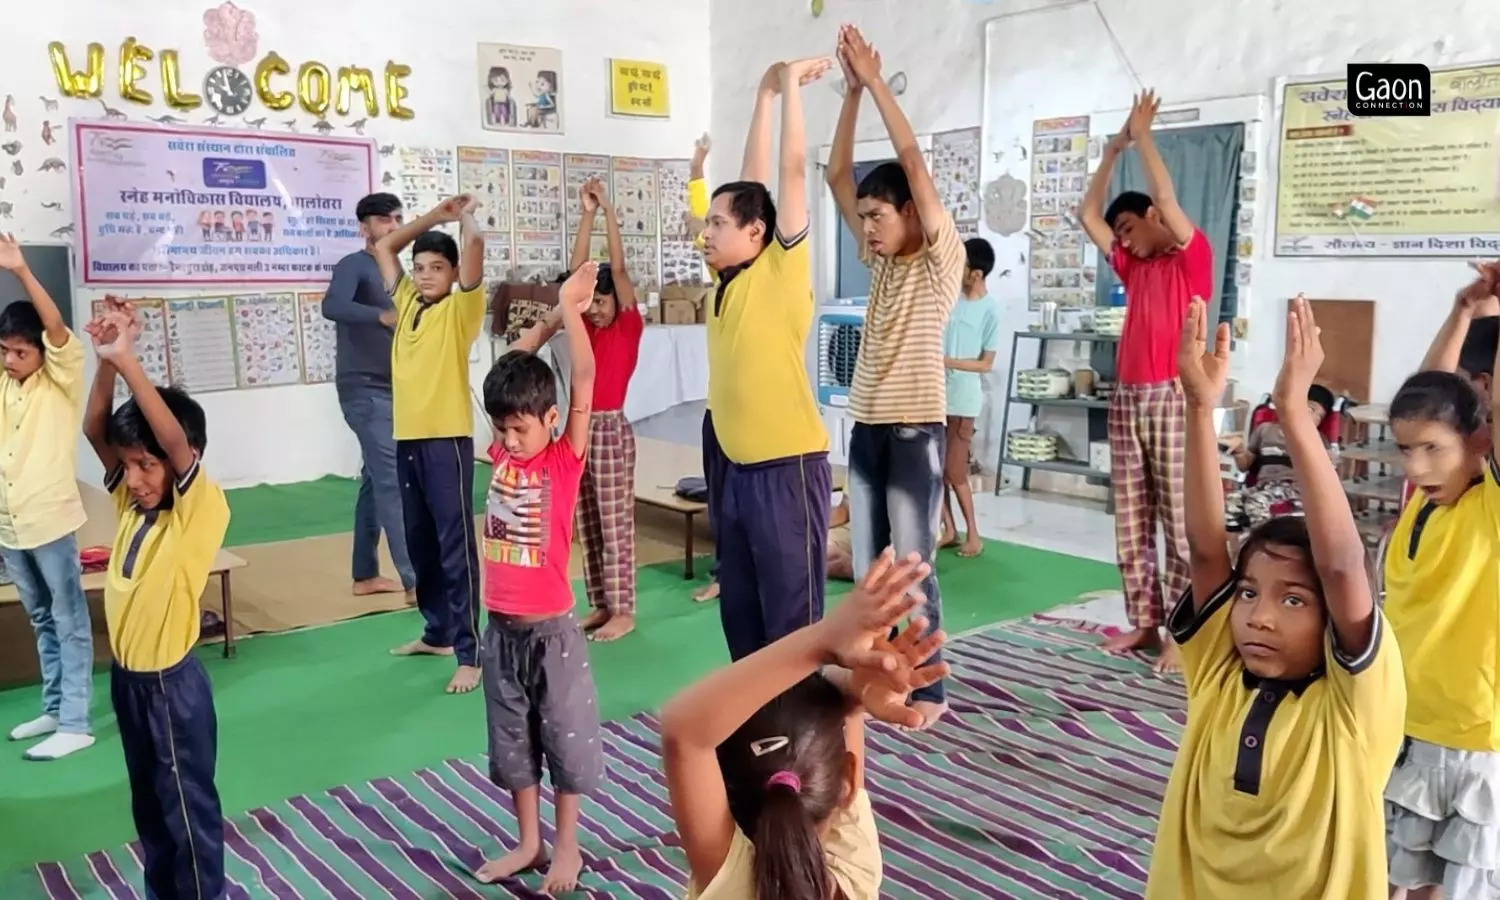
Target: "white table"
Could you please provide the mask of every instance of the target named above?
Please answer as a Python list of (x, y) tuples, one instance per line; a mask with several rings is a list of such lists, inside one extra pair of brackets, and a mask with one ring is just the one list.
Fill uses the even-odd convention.
[[(643, 332), (637, 366), (626, 395), (625, 414), (629, 421), (636, 422), (684, 403), (706, 400), (708, 384), (708, 363), (706, 345), (706, 324), (688, 325), (648, 325)], [(559, 376), (565, 395), (567, 387), (566, 336), (558, 334), (544, 349)], [(566, 407), (561, 397), (559, 407)]]

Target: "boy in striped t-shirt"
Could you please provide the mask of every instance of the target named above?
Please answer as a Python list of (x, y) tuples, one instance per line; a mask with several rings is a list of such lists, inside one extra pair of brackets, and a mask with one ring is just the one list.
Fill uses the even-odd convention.
[[(838, 54), (847, 86), (827, 176), (846, 226), (861, 239), (861, 258), (871, 269), (871, 287), (865, 326), (848, 401), (855, 422), (849, 444), (850, 532), (856, 579), (862, 576), (880, 550), (891, 544), (898, 554), (917, 552), (930, 563), (943, 492), (946, 416), (944, 330), (961, 288), (965, 261), (965, 248), (934, 184), (911, 127), (880, 74), (881, 58), (853, 25), (840, 32)], [(897, 161), (878, 166), (856, 186), (853, 176), (852, 146), (860, 103), (866, 90), (872, 94), (897, 153)], [(912, 693), (911, 702), (929, 727), (947, 710), (942, 682)], [(931, 571), (921, 585), (927, 602), (922, 613), (934, 629), (941, 625), (941, 608), (936, 573)]]

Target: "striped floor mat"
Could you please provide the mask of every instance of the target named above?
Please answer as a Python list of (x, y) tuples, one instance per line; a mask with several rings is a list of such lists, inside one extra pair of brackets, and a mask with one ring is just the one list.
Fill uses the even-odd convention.
[[(933, 734), (907, 734), (884, 728), (871, 729), (867, 781), (879, 821), (886, 876), (883, 895), (892, 898), (1136, 898), (1142, 894), (1158, 808), (1184, 716), (1180, 685), (1152, 677), (1140, 660), (1110, 658), (1096, 651), (1099, 635), (1074, 623), (1036, 619), (1001, 626), (955, 641), (948, 654), (956, 675), (950, 699), (954, 712)], [(483, 758), (453, 760), (432, 769), (294, 799), (235, 817), (227, 824), (227, 863), (234, 897), (425, 900), (433, 898), (539, 897), (535, 875), (501, 887), (479, 886), (468, 874), (515, 835), (509, 798), (486, 781)], [(678, 899), (686, 880), (685, 863), (672, 835), (654, 717), (643, 715), (609, 725), (609, 792), (585, 803), (585, 873), (579, 897)], [(37, 866), (35, 897), (141, 899), (139, 855), (134, 845), (69, 863)]]

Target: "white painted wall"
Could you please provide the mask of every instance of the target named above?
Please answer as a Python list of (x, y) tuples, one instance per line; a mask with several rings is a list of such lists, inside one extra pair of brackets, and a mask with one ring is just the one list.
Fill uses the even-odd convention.
[[(840, 21), (858, 24), (882, 52), (886, 72), (906, 71), (910, 87), (901, 102), (918, 134), (987, 123), (984, 183), (1008, 172), (1029, 183), (1029, 167), (1016, 149), (1028, 143), (1034, 118), (1123, 111), (1140, 81), (1157, 89), (1169, 107), (1214, 98), (1275, 94), (1274, 79), (1292, 75), (1340, 75), (1350, 61), (1418, 61), (1434, 66), (1500, 59), (1500, 6), (1481, 0), (1435, 0), (1417, 5), (1388, 0), (1326, 0), (1322, 3), (1206, 4), (1184, 0), (1101, 0), (1081, 3), (1040, 0), (846, 0), (828, 3), (823, 18), (812, 18), (807, 0), (712, 1), (715, 159), (711, 176), (728, 177), (737, 167), (756, 82), (772, 60), (830, 52)], [(1250, 307), (1251, 337), (1237, 357), (1236, 369), (1250, 395), (1269, 390), (1280, 362), (1284, 301), (1291, 295), (1377, 300), (1373, 395), (1387, 399), (1418, 362), (1466, 271), (1461, 262), (1277, 260), (1269, 255), (1271, 215), (1267, 204), (1258, 220)], [(995, 243), (1000, 267), (1014, 269), (1011, 278), (991, 281), (1006, 332), (1026, 326), (1026, 281), (1017, 259), (1030, 250), (1024, 237), (1001, 238), (985, 233)], [(819, 85), (806, 101), (810, 142), (830, 141), (841, 98), (832, 90)], [(1280, 110), (1260, 130), (1261, 170), (1274, 172), (1274, 140)], [(868, 140), (884, 135), (878, 116), (867, 103), (858, 137)], [(1005, 16), (988, 64), (985, 58), (985, 21)], [(983, 453), (989, 461), (998, 453), (999, 408), (995, 408)], [(993, 379), (998, 388), (1009, 362), (1007, 342)], [(816, 235), (824, 265), (832, 250), (828, 235)], [(1260, 182), (1261, 197), (1274, 196), (1274, 176)], [(985, 96), (986, 76), (997, 89)]]
[[(286, 0), (239, 0), (257, 17), (261, 54), (274, 49), (294, 67), (307, 60), (371, 68), (378, 79), (387, 59), (411, 65), (407, 105), (416, 112), (412, 121), (375, 118), (365, 133), (383, 144), (434, 146), (474, 145), (652, 157), (686, 157), (708, 123), (710, 103), (708, 8), (698, 0), (483, 0), (463, 0), (436, 5), (392, 0), (373, 0), (354, 11), (344, 4)], [(145, 108), (119, 100), (115, 89), (119, 43), (130, 35), (155, 50), (179, 49), (186, 87), (195, 92), (212, 63), (204, 46), (202, 12), (218, 0), (159, 0), (148, 7), (105, 0), (69, 0), (44, 15), (8, 16), (0, 42), (0, 95), (15, 95), (20, 128), (0, 140), (20, 139), (28, 174), (18, 178), (9, 172), (10, 156), (0, 156), (7, 182), (0, 199), (14, 204), (14, 217), (0, 224), (23, 240), (46, 241), (51, 230), (70, 220), (69, 178), (32, 173), (46, 156), (66, 156), (63, 142), (45, 149), (40, 139), (42, 96), (59, 97), (46, 52), (49, 41), (63, 40), (77, 69), (90, 40), (106, 47), (105, 99), (137, 120), (170, 111), (163, 104)], [(200, 397), (209, 418), (209, 465), (225, 485), (284, 483), (358, 471), (358, 448), (342, 421), (332, 384), (206, 394)], [(554, 47), (563, 50), (565, 136), (547, 137), (489, 133), (479, 127), (475, 43), (483, 41)], [(659, 60), (669, 67), (673, 116), (668, 122), (607, 117), (607, 57)], [(98, 102), (64, 99), (52, 122), (99, 115)], [(81, 444), (81, 476), (97, 483), (101, 475), (91, 453)], [(82, 322), (97, 292), (77, 290), (74, 320)], [(147, 89), (161, 97), (156, 65), (148, 65)], [(247, 116), (269, 115), (273, 123), (293, 116), (265, 111), (257, 104)], [(185, 116), (198, 123), (213, 114), (205, 106)], [(61, 212), (42, 209), (49, 202), (64, 204)], [(298, 114), (304, 133), (314, 119)], [(485, 369), (474, 366), (476, 388)]]

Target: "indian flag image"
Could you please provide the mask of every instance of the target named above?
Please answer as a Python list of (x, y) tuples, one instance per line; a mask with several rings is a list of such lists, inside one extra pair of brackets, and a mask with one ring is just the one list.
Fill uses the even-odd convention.
[(1351, 218), (1367, 221), (1374, 215), (1376, 202), (1367, 197), (1357, 196), (1350, 201), (1346, 215)]

